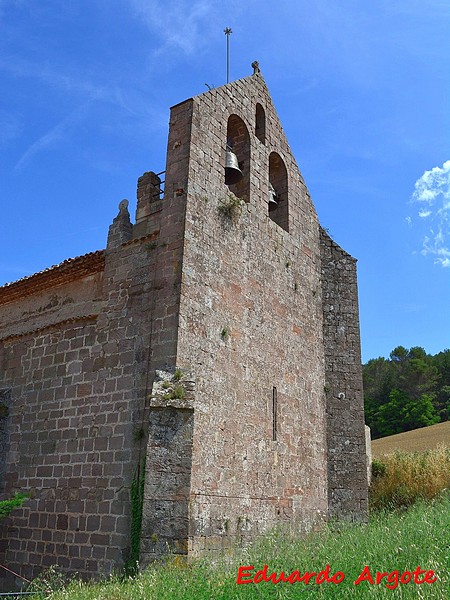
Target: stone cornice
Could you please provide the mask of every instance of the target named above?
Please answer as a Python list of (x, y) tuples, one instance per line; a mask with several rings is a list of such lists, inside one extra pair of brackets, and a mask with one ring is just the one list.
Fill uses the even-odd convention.
[(18, 339), (23, 337), (36, 335), (37, 333), (42, 334), (43, 332), (57, 328), (60, 329), (64, 328), (68, 329), (71, 324), (75, 325), (78, 323), (85, 323), (90, 321), (94, 321), (98, 318), (98, 314), (90, 314), (57, 321), (47, 324), (43, 326), (17, 333), (12, 334), (8, 334), (3, 337), (0, 336), (0, 342), (4, 343), (13, 342)]
[(60, 285), (103, 270), (105, 259), (105, 250), (100, 250), (87, 254), (66, 260), (59, 264), (32, 275), (0, 287), (0, 304), (5, 304), (35, 293), (41, 290)]

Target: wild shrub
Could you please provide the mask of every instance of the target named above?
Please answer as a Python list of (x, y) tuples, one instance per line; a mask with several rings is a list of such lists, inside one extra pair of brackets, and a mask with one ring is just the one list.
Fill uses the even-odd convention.
[(219, 204), (218, 209), (220, 216), (233, 224), (237, 223), (241, 215), (244, 202), (243, 199), (237, 197), (230, 192), (226, 196)]
[(54, 565), (45, 570), (33, 580), (27, 590), (27, 593), (32, 593), (31, 598), (34, 600), (47, 600), (52, 593), (63, 590), (66, 585), (70, 582), (70, 578), (63, 574), (62, 570), (58, 566)]
[(382, 461), (374, 461), (372, 468), (373, 476), (369, 494), (370, 508), (376, 510), (385, 509), (390, 510), (407, 507), (419, 500), (430, 500), (436, 497), (444, 490), (450, 488), (450, 447), (441, 446), (436, 449), (423, 452), (406, 453), (400, 452), (385, 456)]
[(16, 508), (20, 507), (23, 503), (28, 497), (29, 495), (16, 492), (15, 496), (13, 498), (2, 501), (0, 501), (0, 520), (6, 517)]
[(372, 478), (377, 478), (386, 474), (386, 467), (385, 463), (380, 460), (376, 459), (375, 458), (372, 462)]

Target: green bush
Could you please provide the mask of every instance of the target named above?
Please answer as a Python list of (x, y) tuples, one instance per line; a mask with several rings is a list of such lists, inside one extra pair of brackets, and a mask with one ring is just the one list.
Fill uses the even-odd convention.
[(6, 517), (16, 508), (20, 507), (23, 503), (29, 496), (26, 494), (16, 492), (15, 496), (11, 499), (0, 501), (0, 520)]
[(387, 467), (386, 466), (382, 461), (375, 459), (374, 459), (372, 463), (372, 478), (376, 478), (385, 475)]

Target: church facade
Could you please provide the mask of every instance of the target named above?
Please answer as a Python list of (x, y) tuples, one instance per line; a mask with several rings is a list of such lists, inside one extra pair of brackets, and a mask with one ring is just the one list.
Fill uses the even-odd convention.
[[(133, 553), (130, 531), (138, 525), (141, 530), (139, 553), (143, 564), (170, 552), (191, 557), (227, 548), (280, 524), (298, 532), (312, 529), (328, 518), (363, 520), (367, 517), (367, 482), (356, 268), (356, 261), (336, 244), (320, 226), (310, 195), (292, 154), (260, 72), (182, 102), (171, 109), (165, 180), (151, 171), (139, 178), (136, 216), (132, 224), (127, 201), (122, 201), (109, 231), (106, 248), (65, 262), (0, 289), (0, 498), (22, 491), (31, 495), (24, 505), (1, 523), (0, 562), (29, 579), (51, 563), (86, 576), (104, 574), (122, 566)], [(141, 524), (133, 509), (143, 488)]]

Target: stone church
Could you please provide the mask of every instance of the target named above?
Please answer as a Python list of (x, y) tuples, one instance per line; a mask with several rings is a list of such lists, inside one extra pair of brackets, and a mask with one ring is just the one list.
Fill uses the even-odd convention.
[[(132, 223), (125, 199), (108, 232), (106, 248), (64, 262), (0, 288), (0, 499), (9, 498), (18, 490), (31, 495), (22, 507), (0, 522), (0, 563), (29, 579), (51, 564), (87, 577), (118, 570), (132, 553), (131, 530), (140, 527), (139, 558), (143, 565), (167, 552), (194, 557), (244, 542), (281, 524), (293, 531), (308, 531), (330, 517), (364, 521), (367, 515), (367, 483), (359, 325), (355, 259), (339, 247), (321, 227), (307, 188), (290, 149), (260, 72), (186, 100), (171, 109), (165, 173), (148, 172), (138, 179), (136, 215)], [(138, 511), (143, 487), (142, 522)]]

